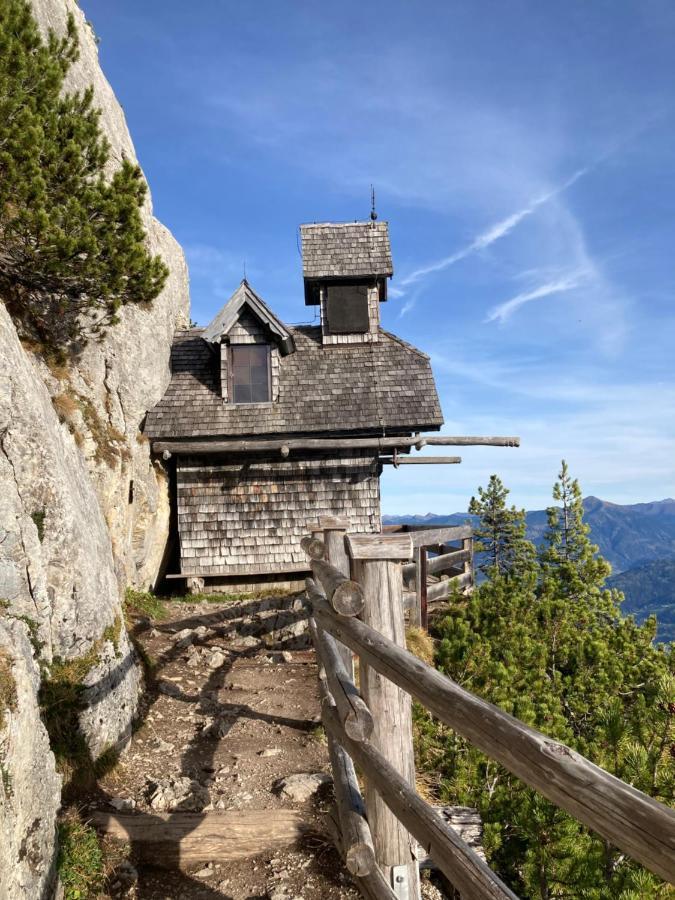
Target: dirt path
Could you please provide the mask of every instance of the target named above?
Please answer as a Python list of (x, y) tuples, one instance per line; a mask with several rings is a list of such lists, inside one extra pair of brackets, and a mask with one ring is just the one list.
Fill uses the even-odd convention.
[(138, 616), (132, 625), (135, 637), (154, 665), (154, 680), (144, 701), (143, 723), (119, 765), (100, 782), (99, 810), (117, 808), (153, 813), (181, 810), (298, 809), (317, 830), (291, 850), (268, 852), (238, 862), (220, 862), (217, 857), (184, 873), (139, 865), (130, 847), (131, 866), (122, 860), (111, 877), (108, 896), (180, 900), (266, 898), (277, 900), (359, 897), (330, 843), (320, 836), (321, 811), (330, 799), (330, 785), (324, 785), (307, 801), (286, 798), (273, 788), (279, 779), (299, 773), (324, 773), (329, 771), (326, 747), (319, 724), (319, 705), (313, 652), (299, 648), (300, 602), (292, 598), (219, 604), (167, 603), (168, 617), (159, 623)]

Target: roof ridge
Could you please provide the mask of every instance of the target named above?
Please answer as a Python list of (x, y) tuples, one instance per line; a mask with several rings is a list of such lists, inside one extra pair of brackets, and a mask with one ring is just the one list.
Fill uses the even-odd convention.
[(387, 329), (380, 328), (380, 333), (385, 335), (403, 347), (415, 353), (425, 360), (430, 360), (431, 356), (393, 333), (386, 330)]

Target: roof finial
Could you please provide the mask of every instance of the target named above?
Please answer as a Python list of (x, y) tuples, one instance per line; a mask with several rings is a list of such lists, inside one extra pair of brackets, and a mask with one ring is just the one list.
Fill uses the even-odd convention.
[(243, 261), (243, 279), (244, 283), (248, 283), (247, 280), (246, 262), (246, 258), (244, 258)]
[(375, 190), (373, 185), (371, 183), (371, 208), (370, 217), (373, 222), (377, 219), (377, 213), (375, 209)]

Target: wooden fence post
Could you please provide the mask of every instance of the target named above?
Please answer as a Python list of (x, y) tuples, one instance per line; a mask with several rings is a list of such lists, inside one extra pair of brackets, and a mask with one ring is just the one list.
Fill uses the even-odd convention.
[[(412, 558), (412, 542), (408, 535), (385, 536), (376, 534), (347, 536), (347, 546), (352, 560), (353, 576), (361, 584), (364, 594), (363, 621), (400, 646), (405, 648), (405, 629), (403, 607), (401, 562)], [(412, 738), (411, 698), (372, 668), (361, 661), (360, 668), (361, 693), (371, 712), (374, 723), (371, 743), (411, 786), (415, 786), (414, 754)], [(367, 781), (365, 794), (367, 817), (371, 830), (378, 864), (396, 896), (410, 900), (420, 900), (420, 885), (415, 841), (384, 802), (377, 791)]]
[[(345, 537), (349, 524), (347, 518), (333, 517), (319, 517), (319, 525), (326, 550), (327, 560), (347, 578), (350, 578), (351, 569), (349, 556), (345, 546)], [(351, 650), (344, 645), (338, 642), (338, 649), (348, 674), (353, 681), (354, 676), (353, 655)]]
[(463, 566), (463, 572), (468, 575), (470, 579), (470, 583), (469, 587), (473, 589), (474, 581), (474, 577), (473, 566), (474, 562), (473, 557), (473, 537), (471, 537), (462, 539), (462, 550), (468, 550), (470, 554), (469, 559), (464, 561)]

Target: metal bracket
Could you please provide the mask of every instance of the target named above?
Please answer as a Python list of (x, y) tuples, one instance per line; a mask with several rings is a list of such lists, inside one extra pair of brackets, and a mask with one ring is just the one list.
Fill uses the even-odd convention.
[(391, 867), (391, 885), (395, 896), (401, 900), (410, 900), (409, 888), (408, 869), (407, 865), (401, 865)]

